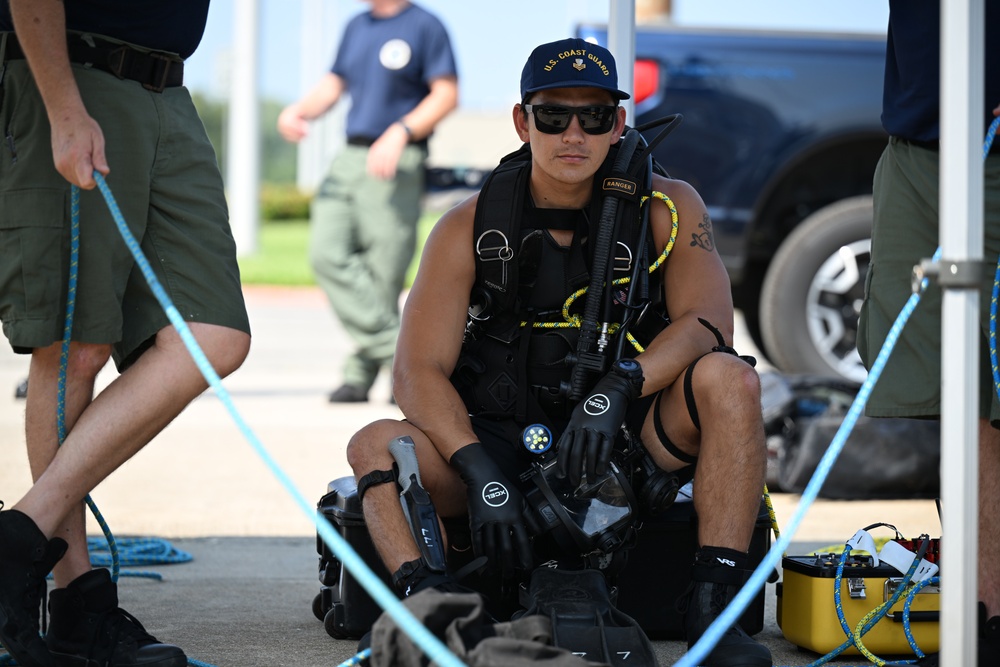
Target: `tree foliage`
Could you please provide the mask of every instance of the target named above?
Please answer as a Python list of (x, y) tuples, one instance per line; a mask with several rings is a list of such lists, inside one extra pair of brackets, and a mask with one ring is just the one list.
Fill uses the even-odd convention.
[[(260, 117), (261, 121), (261, 179), (263, 183), (276, 184), (294, 184), (296, 180), (297, 152), (296, 146), (287, 142), (279, 135), (276, 125), (278, 116), (284, 105), (280, 101), (266, 99), (261, 101)], [(215, 148), (221, 171), (225, 174), (227, 154), (228, 128), (228, 101), (220, 101), (195, 92), (192, 96), (210, 140)]]

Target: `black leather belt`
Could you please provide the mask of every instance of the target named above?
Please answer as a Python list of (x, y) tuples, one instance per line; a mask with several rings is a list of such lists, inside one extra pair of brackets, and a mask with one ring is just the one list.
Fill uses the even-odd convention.
[[(91, 46), (75, 34), (70, 34), (67, 44), (70, 62), (86, 65), (112, 74), (120, 79), (127, 79), (139, 82), (148, 90), (159, 93), (166, 88), (180, 86), (183, 82), (183, 61), (173, 54), (141, 51), (126, 45), (109, 42), (95, 38), (95, 46)], [(14, 33), (8, 33), (4, 60), (24, 59), (25, 55)]]
[[(378, 139), (364, 136), (349, 136), (346, 141), (347, 145), (363, 147), (370, 147)], [(410, 144), (420, 147), (427, 147), (428, 143), (426, 138), (410, 142)]]
[(352, 136), (347, 138), (347, 144), (351, 146), (370, 147), (374, 143), (375, 139), (368, 137), (356, 136)]
[[(922, 148), (935, 151), (939, 151), (939, 141), (922, 141), (907, 139), (903, 139), (909, 144)], [(994, 141), (989, 152), (991, 155), (1000, 154), (1000, 142)]]

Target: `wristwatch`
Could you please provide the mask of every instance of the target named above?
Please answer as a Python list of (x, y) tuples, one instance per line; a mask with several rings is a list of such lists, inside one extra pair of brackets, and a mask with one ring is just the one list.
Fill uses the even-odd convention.
[(612, 372), (625, 378), (634, 387), (636, 396), (640, 395), (644, 379), (641, 366), (638, 362), (630, 358), (620, 358), (613, 363), (611, 367)]

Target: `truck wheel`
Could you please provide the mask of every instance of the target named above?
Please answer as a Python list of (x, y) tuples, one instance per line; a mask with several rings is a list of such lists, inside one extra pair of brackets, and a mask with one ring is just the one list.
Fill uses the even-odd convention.
[(763, 282), (760, 301), (760, 325), (766, 353), (770, 361), (784, 372), (837, 376), (859, 383), (864, 381), (867, 374), (856, 349), (858, 318), (863, 297), (864, 282), (870, 260), (870, 240), (873, 214), (871, 195), (843, 199), (820, 209), (802, 221), (783, 243), (774, 257)]

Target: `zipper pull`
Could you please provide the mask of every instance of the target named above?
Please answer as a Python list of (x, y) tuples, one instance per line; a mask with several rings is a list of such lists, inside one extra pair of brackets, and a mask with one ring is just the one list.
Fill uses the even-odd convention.
[(5, 137), (11, 154), (11, 165), (16, 164), (17, 160), (17, 154), (13, 136), (11, 132), (9, 126), (6, 131)]

